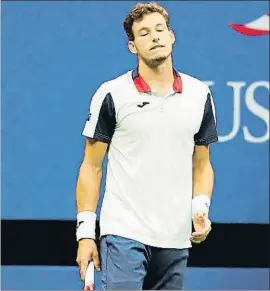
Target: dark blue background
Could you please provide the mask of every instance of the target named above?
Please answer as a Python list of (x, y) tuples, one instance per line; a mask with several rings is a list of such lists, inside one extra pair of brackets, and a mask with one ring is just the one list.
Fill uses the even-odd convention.
[[(75, 188), (78, 168), (82, 159), (84, 147), (84, 139), (81, 134), (88, 112), (88, 108), (91, 96), (98, 86), (106, 80), (113, 78), (135, 67), (136, 63), (135, 57), (128, 52), (126, 36), (122, 28), (122, 22), (134, 2), (63, 2), (7, 2), (2, 3), (2, 218), (15, 219), (60, 219), (71, 220), (75, 219)], [(211, 212), (212, 220), (216, 222), (243, 223), (269, 223), (269, 139), (261, 143), (250, 143), (243, 137), (243, 126), (247, 126), (252, 135), (259, 137), (265, 134), (266, 124), (248, 110), (245, 101), (245, 93), (248, 86), (255, 82), (262, 81), (269, 83), (269, 36), (249, 37), (235, 32), (228, 26), (228, 22), (245, 23), (251, 21), (269, 12), (268, 2), (192, 2), (161, 2), (171, 13), (172, 26), (176, 33), (177, 39), (174, 51), (175, 67), (204, 81), (211, 81), (215, 83), (212, 89), (216, 105), (219, 133), (222, 137), (232, 130), (233, 112), (233, 91), (226, 82), (245, 82), (246, 86), (242, 89), (241, 100), (241, 127), (237, 135), (231, 140), (213, 145), (212, 158), (216, 174), (216, 183)], [(237, 283), (233, 274), (223, 270), (216, 270), (209, 281), (202, 279), (205, 288), (221, 289), (242, 287), (248, 289), (259, 289), (265, 287), (269, 281), (267, 272), (258, 270), (250, 273), (246, 270), (241, 271), (242, 281)], [(27, 276), (22, 273), (30, 271), (4, 267), (3, 272), (3, 282), (6, 287), (16, 288), (16, 284), (10, 275), (20, 274), (21, 282), (25, 282), (25, 288), (37, 288), (46, 289), (56, 285), (58, 289), (71, 287), (78, 288), (72, 276), (64, 275), (67, 281), (62, 286), (55, 275), (62, 271), (54, 269), (47, 282), (26, 280)], [(260, 88), (255, 93), (255, 100), (269, 111), (269, 91), (265, 88)], [(186, 288), (200, 288), (191, 277)], [(189, 270), (195, 277), (204, 275), (200, 270)], [(40, 269), (32, 267), (30, 272), (43, 273)], [(254, 280), (250, 284), (250, 276), (254, 276)]]

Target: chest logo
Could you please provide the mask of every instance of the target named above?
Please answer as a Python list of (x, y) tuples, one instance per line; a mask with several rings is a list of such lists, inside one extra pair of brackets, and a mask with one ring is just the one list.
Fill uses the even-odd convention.
[(137, 105), (137, 107), (142, 108), (146, 105), (151, 104), (148, 102), (142, 102), (142, 104)]

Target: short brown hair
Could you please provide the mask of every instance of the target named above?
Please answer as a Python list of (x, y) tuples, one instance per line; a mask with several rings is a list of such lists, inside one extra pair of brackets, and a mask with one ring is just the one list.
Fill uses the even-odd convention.
[(165, 19), (168, 29), (170, 28), (170, 23), (169, 15), (166, 9), (154, 2), (150, 2), (148, 3), (137, 3), (132, 9), (125, 19), (123, 23), (123, 26), (127, 35), (129, 40), (133, 41), (134, 39), (134, 35), (132, 29), (132, 28), (134, 21), (140, 21), (146, 15), (152, 13), (160, 13)]

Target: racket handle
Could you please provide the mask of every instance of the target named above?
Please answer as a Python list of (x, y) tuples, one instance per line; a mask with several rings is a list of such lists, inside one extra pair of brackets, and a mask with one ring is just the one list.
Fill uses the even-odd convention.
[(91, 261), (88, 266), (86, 270), (85, 279), (85, 283), (84, 290), (94, 290), (94, 265), (93, 261)]

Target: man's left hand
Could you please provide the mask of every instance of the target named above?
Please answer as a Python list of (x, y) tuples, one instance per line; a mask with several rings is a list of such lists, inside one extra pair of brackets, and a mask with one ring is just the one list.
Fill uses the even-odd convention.
[(209, 219), (207, 214), (206, 213), (198, 212), (193, 217), (193, 223), (195, 231), (195, 232), (192, 233), (191, 238), (190, 238), (193, 243), (200, 243), (204, 241), (210, 232), (211, 230), (211, 222)]

